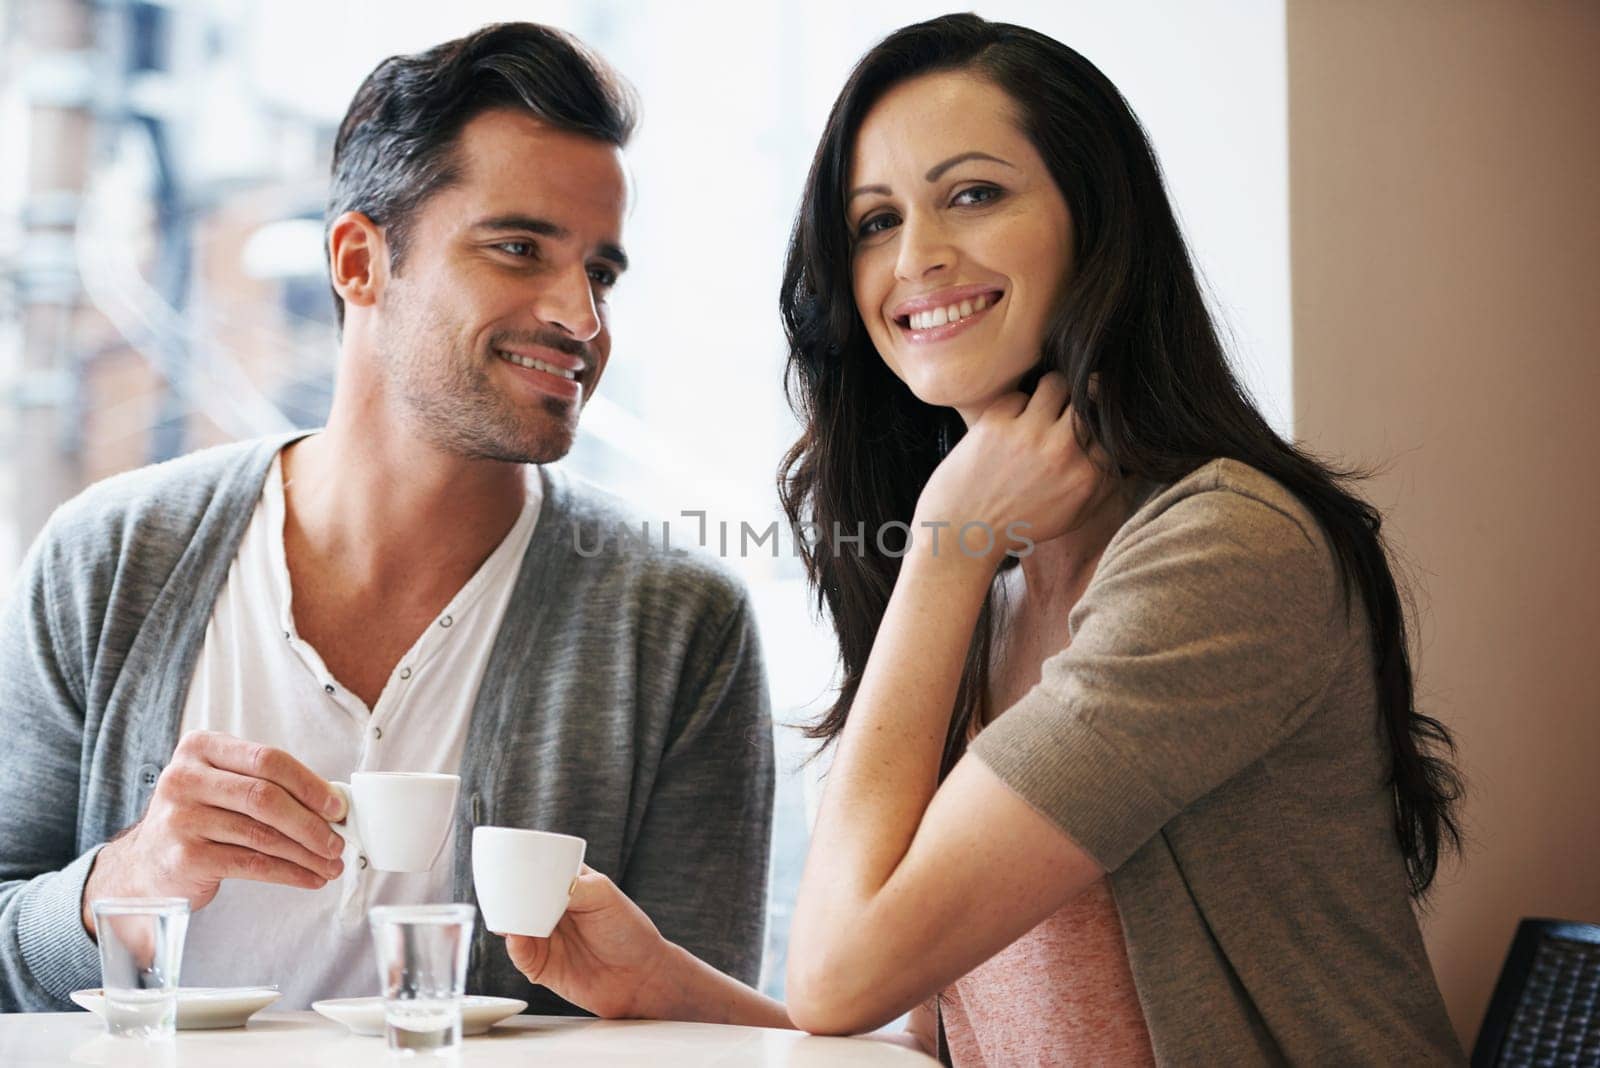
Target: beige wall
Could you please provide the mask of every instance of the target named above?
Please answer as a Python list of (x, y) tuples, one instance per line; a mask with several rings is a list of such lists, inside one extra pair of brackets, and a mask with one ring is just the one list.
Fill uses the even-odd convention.
[(1287, 3), (1295, 432), (1317, 450), (1389, 468), (1368, 486), (1413, 570), (1419, 609), (1423, 706), (1456, 730), (1472, 792), (1466, 809), (1471, 843), (1463, 862), (1446, 873), (1424, 925), (1433, 961), (1458, 1031), (1471, 1044), (1518, 917), (1537, 914), (1600, 922), (1600, 379), (1600, 5), (1579, 2), (1495, 3), (1291, 0)]

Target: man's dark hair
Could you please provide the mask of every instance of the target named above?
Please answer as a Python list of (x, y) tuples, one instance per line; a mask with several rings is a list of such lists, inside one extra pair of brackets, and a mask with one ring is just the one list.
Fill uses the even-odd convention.
[[(325, 252), (327, 229), (345, 211), (360, 211), (385, 230), (392, 269), (400, 268), (415, 212), (431, 196), (459, 179), (461, 171), (453, 150), (461, 129), (484, 111), (506, 108), (524, 111), (557, 128), (623, 147), (634, 129), (637, 108), (633, 90), (609, 65), (568, 34), (545, 26), (520, 22), (495, 24), (417, 54), (391, 57), (379, 64), (359, 87), (341, 124), (334, 144), (330, 193), (325, 219)], [(338, 323), (344, 325), (344, 301), (334, 292)]]

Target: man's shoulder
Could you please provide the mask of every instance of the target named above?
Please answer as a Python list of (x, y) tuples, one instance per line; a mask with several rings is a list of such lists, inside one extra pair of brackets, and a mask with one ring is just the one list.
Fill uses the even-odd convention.
[(251, 440), (210, 447), (169, 460), (113, 475), (89, 486), (57, 509), (47, 525), (45, 538), (52, 554), (77, 559), (120, 555), (134, 545), (180, 551), (191, 540), (204, 516), (220, 494), (236, 494), (242, 499), (281, 442), (276, 438)]
[(586, 573), (590, 581), (625, 588), (654, 602), (678, 602), (720, 616), (729, 616), (744, 605), (748, 594), (742, 580), (723, 562), (701, 546), (700, 530), (692, 517), (650, 517), (624, 499), (558, 467), (546, 467), (547, 507), (554, 525), (551, 533), (558, 541), (558, 552)]

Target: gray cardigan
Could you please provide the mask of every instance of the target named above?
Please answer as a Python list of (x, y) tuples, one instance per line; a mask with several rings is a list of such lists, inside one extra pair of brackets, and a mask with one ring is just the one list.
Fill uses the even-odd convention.
[[(471, 902), (470, 827), (491, 824), (558, 830), (588, 839), (587, 862), (616, 880), (674, 942), (747, 983), (756, 981), (761, 956), (774, 774), (769, 708), (755, 622), (739, 582), (705, 556), (668, 553), (615, 535), (640, 525), (609, 499), (553, 468), (543, 468), (544, 503), (474, 707), (463, 759), (454, 866), (454, 900)], [(100, 985), (98, 956), (79, 919), (82, 888), (100, 845), (139, 818), (175, 745), (181, 714), (210, 614), (261, 492), (270, 462), (287, 437), (214, 448), (102, 481), (59, 509), (31, 549), (0, 622), (0, 1011), (69, 1009), (68, 991)], [(573, 1011), (563, 1001), (524, 980), (480, 922), (473, 948), (468, 991), (526, 998), (533, 1012)], [(271, 936), (273, 918), (265, 916), (243, 940)]]

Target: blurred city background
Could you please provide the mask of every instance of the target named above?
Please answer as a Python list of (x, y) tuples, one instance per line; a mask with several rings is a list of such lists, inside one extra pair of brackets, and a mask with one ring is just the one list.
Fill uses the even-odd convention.
[[(664, 520), (697, 510), (731, 532), (728, 560), (752, 588), (767, 648), (782, 767), (765, 989), (780, 994), (788, 922), (818, 776), (799, 765), (810, 747), (790, 725), (814, 714), (828, 693), (834, 665), (830, 636), (814, 617), (794, 553), (738, 549), (741, 523), (761, 531), (779, 517), (773, 474), (796, 429), (780, 388), (784, 354), (775, 306), (784, 242), (822, 119), (853, 60), (888, 30), (945, 9), (930, 3), (456, 2), (448, 5), (317, 0), (150, 2), (0, 0), (0, 597), (27, 546), (55, 507), (96, 479), (216, 443), (321, 424), (332, 392), (337, 351), (321, 241), (329, 153), (335, 127), (360, 79), (386, 55), (419, 50), (497, 19), (534, 19), (569, 29), (611, 60), (642, 94), (643, 121), (629, 159), (638, 194), (626, 238), (635, 267), (613, 297), (614, 357), (567, 466)], [(1073, 45), (1108, 71), (1147, 123), (1246, 379), (1280, 428), (1290, 415), (1283, 4), (1190, 5), (1149, 0), (1125, 4), (986, 4), (982, 15), (1029, 24)], [(672, 536), (682, 545), (696, 524), (677, 521)]]

